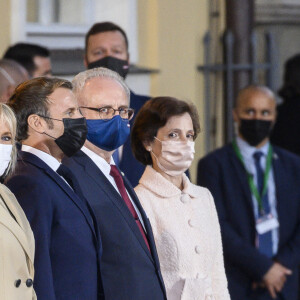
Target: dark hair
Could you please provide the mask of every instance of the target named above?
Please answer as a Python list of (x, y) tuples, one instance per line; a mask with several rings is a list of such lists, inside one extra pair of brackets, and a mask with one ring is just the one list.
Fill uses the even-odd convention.
[(124, 37), (127, 50), (128, 52), (128, 40), (127, 36), (125, 32), (122, 28), (115, 24), (111, 22), (98, 22), (100, 23), (96, 23), (90, 28), (85, 37), (85, 52), (87, 52), (88, 42), (90, 36), (93, 35), (100, 33), (112, 31), (119, 31), (123, 36)]
[(23, 66), (28, 72), (29, 73), (31, 77), (36, 69), (36, 66), (34, 62), (34, 57), (38, 56), (45, 57), (49, 57), (50, 53), (48, 49), (44, 47), (38, 45), (26, 43), (18, 43), (14, 45), (9, 47), (2, 58), (11, 59), (17, 62)]
[[(35, 114), (43, 116), (50, 117), (48, 108), (49, 102), (48, 96), (52, 94), (57, 88), (66, 88), (72, 90), (72, 85), (69, 81), (57, 78), (38, 77), (24, 82), (19, 85), (15, 90), (14, 94), (10, 98), (8, 104), (11, 107), (15, 113), (17, 118), (17, 140), (22, 141), (28, 138), (28, 125), (27, 120), (30, 115)], [(44, 119), (48, 122), (49, 126), (53, 126), (52, 121), (48, 119)]]
[(193, 104), (189, 104), (184, 101), (169, 97), (156, 97), (146, 102), (140, 110), (137, 115), (134, 122), (131, 133), (131, 145), (135, 158), (143, 164), (148, 165), (152, 164), (151, 154), (146, 150), (143, 143), (148, 142), (152, 142), (157, 134), (158, 130), (164, 126), (171, 117), (175, 116), (179, 116), (185, 113), (189, 114), (192, 120), (194, 133), (195, 134), (194, 139), (195, 139), (200, 131), (200, 127), (198, 114), (196, 108)]
[(295, 98), (300, 96), (300, 54), (297, 54), (286, 61), (285, 66), (284, 79), (284, 83), (282, 87), (278, 92), (278, 93), (282, 98), (287, 99)]

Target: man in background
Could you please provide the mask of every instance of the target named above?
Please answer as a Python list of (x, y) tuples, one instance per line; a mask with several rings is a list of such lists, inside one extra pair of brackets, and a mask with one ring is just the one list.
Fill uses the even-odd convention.
[(300, 260), (300, 158), (293, 154), (271, 144), (269, 140), (271, 130), (276, 118), (276, 103), (273, 92), (264, 86), (249, 86), (239, 92), (233, 114), (238, 130), (238, 134), (233, 142), (209, 154), (199, 161), (197, 183), (208, 188), (214, 197), (219, 217), (223, 242), (225, 268), (232, 300), (268, 300), (272, 299), (285, 300), (297, 300), (298, 290), (298, 267)]
[(50, 53), (48, 49), (39, 45), (32, 44), (26, 43), (18, 43), (9, 47), (4, 54), (3, 58), (7, 59), (11, 59), (17, 62), (25, 68), (31, 78), (42, 77), (40, 76), (50, 77), (52, 74), (50, 57)]
[(9, 59), (1, 59), (0, 62), (0, 102), (5, 104), (13, 93), (16, 86), (17, 86), (24, 81), (28, 80), (29, 77), (27, 72), (21, 65), (14, 61)]
[[(101, 22), (93, 25), (86, 35), (85, 44), (85, 53), (84, 64), (89, 69), (97, 67), (104, 67), (112, 70), (116, 72), (125, 79), (129, 69), (128, 37), (122, 28), (115, 24), (110, 22)], [(135, 159), (131, 150), (130, 139), (128, 139), (122, 147), (115, 151), (114, 156), (115, 162), (126, 175), (133, 187), (137, 185), (140, 178), (144, 170), (144, 166)], [(150, 97), (135, 94), (133, 91), (130, 91), (130, 107), (133, 108), (136, 114), (142, 106)], [(130, 122), (132, 125), (134, 118)]]

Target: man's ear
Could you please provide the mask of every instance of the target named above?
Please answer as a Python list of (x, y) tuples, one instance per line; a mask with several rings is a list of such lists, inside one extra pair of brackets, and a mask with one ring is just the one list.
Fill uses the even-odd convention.
[(236, 108), (233, 108), (232, 113), (233, 118), (234, 122), (237, 122), (237, 124), (239, 120), (237, 110)]
[(33, 115), (28, 116), (27, 121), (29, 128), (30, 128), (36, 132), (41, 133), (41, 134), (44, 133), (47, 125), (46, 121), (39, 116), (35, 114), (31, 114)]
[(130, 65), (130, 55), (128, 51), (127, 52), (127, 57), (128, 65)]

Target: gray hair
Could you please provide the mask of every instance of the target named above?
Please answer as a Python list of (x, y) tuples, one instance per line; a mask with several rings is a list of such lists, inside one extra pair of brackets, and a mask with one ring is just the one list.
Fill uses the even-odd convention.
[(109, 69), (101, 67), (97, 68), (91, 69), (81, 72), (76, 75), (72, 81), (73, 86), (73, 90), (75, 94), (79, 94), (81, 92), (85, 85), (87, 81), (93, 78), (97, 77), (114, 80), (116, 82), (123, 88), (127, 96), (128, 100), (130, 99), (130, 91), (123, 78), (117, 73)]

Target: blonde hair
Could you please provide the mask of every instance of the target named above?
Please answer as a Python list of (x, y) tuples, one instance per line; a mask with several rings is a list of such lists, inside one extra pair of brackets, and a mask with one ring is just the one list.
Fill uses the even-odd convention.
[(5, 104), (1, 103), (0, 104), (0, 124), (7, 124), (8, 127), (12, 137), (12, 143), (13, 149), (11, 155), (11, 159), (7, 169), (5, 173), (2, 177), (6, 177), (12, 174), (15, 168), (17, 155), (16, 141), (16, 131), (17, 123), (15, 115), (11, 108)]

